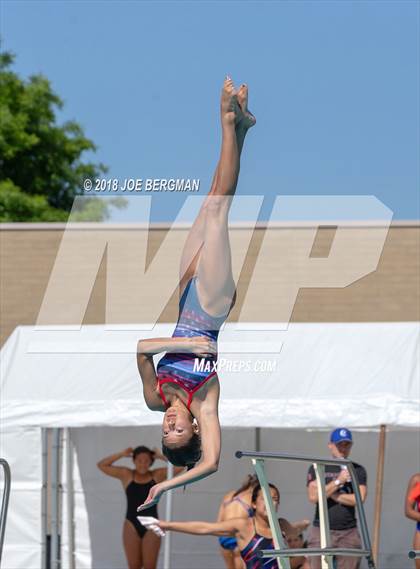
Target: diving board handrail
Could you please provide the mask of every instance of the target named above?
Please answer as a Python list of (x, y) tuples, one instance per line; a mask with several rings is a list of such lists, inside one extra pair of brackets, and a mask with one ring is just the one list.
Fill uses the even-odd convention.
[(11, 472), (10, 467), (8, 463), (4, 458), (0, 458), (0, 465), (2, 466), (4, 473), (4, 485), (2, 501), (0, 515), (0, 565), (1, 562), (3, 547), (5, 533), (7, 514), (10, 494), (11, 484)]
[(257, 554), (258, 557), (293, 557), (308, 556), (333, 555), (331, 556), (338, 555), (361, 557), (361, 553), (369, 555), (369, 550), (361, 550), (346, 548), (310, 548), (312, 549), (304, 548), (295, 548), (293, 549), (285, 549), (276, 551), (270, 550), (260, 550)]
[[(252, 459), (253, 464), (259, 481), (261, 486), (262, 492), (268, 515), (269, 523), (272, 532), (274, 545), (277, 551), (285, 550), (285, 545), (276, 512), (271, 496), (270, 487), (265, 473), (264, 460), (262, 459)], [(277, 558), (277, 564), (279, 569), (290, 569), (290, 564), (288, 558)]]
[[(259, 557), (277, 557), (279, 569), (289, 569), (290, 564), (284, 565), (280, 563), (289, 557), (304, 555), (310, 556), (321, 555), (321, 563), (322, 569), (333, 569), (333, 556), (338, 555), (347, 555), (366, 558), (370, 569), (375, 569), (375, 566), (365, 513), (354, 466), (350, 460), (344, 459), (307, 456), (282, 453), (275, 453), (251, 451), (237, 451), (235, 454), (236, 458), (248, 457), (252, 460), (262, 489), (269, 488), (264, 468), (264, 459), (271, 459), (287, 461), (312, 463), (314, 466), (319, 499), (319, 509), (321, 548), (309, 548), (302, 550), (282, 548), (283, 541), (277, 518), (272, 520), (271, 512), (274, 508), (269, 490), (263, 491), (264, 498), (269, 516), (269, 522), (276, 550), (264, 550), (259, 552)], [(363, 548), (359, 549), (335, 548), (330, 547), (330, 534), (327, 501), (325, 490), (325, 465), (332, 465), (345, 466), (350, 474), (356, 503), (356, 509), (359, 521)]]

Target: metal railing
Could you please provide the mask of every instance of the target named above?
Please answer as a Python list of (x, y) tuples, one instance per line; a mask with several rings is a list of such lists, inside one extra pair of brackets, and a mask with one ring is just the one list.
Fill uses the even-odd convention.
[(8, 463), (5, 459), (0, 458), (0, 463), (3, 469), (4, 473), (4, 486), (2, 502), (0, 516), (0, 565), (1, 562), (3, 547), (5, 533), (7, 514), (8, 507), (10, 494), (11, 482), (11, 474), (10, 467)]
[[(309, 556), (321, 556), (321, 569), (333, 569), (333, 558), (337, 555), (360, 557), (366, 557), (369, 567), (375, 569), (370, 539), (360, 491), (354, 467), (350, 460), (344, 459), (329, 459), (287, 454), (238, 451), (234, 454), (238, 458), (246, 457), (251, 458), (261, 486), (268, 514), (269, 523), (273, 536), (275, 550), (263, 550), (259, 552), (259, 557), (277, 557), (279, 569), (291, 569), (287, 558), (304, 555)], [(319, 500), (320, 540), (321, 548), (287, 549), (284, 544), (265, 472), (264, 459), (272, 459), (286, 461), (314, 463)], [(356, 508), (359, 520), (363, 547), (359, 549), (331, 548), (327, 500), (325, 485), (325, 465), (332, 465), (345, 466), (350, 474), (356, 503)]]

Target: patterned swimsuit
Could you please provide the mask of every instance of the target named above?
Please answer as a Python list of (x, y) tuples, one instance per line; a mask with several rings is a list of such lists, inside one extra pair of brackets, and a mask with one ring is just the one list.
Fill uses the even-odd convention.
[(277, 561), (275, 557), (271, 558), (260, 558), (256, 556), (257, 551), (274, 549), (273, 540), (262, 536), (257, 533), (256, 532), (251, 540), (244, 549), (240, 552), (247, 569), (278, 569)]
[[(168, 406), (162, 387), (163, 384), (168, 383), (179, 385), (188, 395), (187, 407), (189, 410), (194, 393), (212, 377), (216, 375), (215, 364), (217, 360), (217, 355), (213, 356), (200, 357), (193, 353), (173, 353), (167, 352), (157, 364), (157, 378), (159, 391), (163, 402)], [(183, 337), (206, 336), (217, 343), (220, 328), (230, 312), (232, 305), (223, 315), (215, 317), (210, 315), (202, 308), (197, 295), (196, 281), (197, 277), (192, 277), (186, 286), (179, 303), (179, 318), (172, 337)]]

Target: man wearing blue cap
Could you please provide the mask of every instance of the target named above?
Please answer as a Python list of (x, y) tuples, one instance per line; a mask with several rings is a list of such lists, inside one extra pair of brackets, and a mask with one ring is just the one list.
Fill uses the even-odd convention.
[[(349, 472), (345, 466), (333, 465), (325, 465), (325, 479), (329, 521), (332, 547), (351, 548), (361, 548), (361, 542), (355, 514), (355, 497)], [(316, 504), (315, 517), (309, 535), (308, 547), (315, 548), (320, 548), (320, 538), (318, 498), (315, 471), (312, 464), (308, 471), (307, 484), (308, 497), (310, 502)], [(328, 447), (333, 458), (348, 458), (353, 444), (352, 433), (346, 428), (341, 427), (331, 432)], [(356, 473), (362, 500), (365, 501), (367, 493), (367, 474), (365, 468), (359, 464), (352, 462)], [(337, 556), (337, 569), (359, 569), (361, 558)], [(311, 569), (321, 569), (321, 557), (310, 557)]]

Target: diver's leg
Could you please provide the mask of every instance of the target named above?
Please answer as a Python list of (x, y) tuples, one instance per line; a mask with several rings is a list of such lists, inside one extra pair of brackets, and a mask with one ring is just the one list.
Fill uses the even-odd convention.
[(205, 212), (204, 242), (197, 268), (197, 288), (201, 302), (208, 311), (214, 314), (219, 314), (224, 312), (230, 304), (235, 290), (235, 284), (232, 277), (231, 256), (228, 228), (228, 215), (232, 199), (236, 189), (240, 166), (240, 154), (246, 133), (250, 125), (242, 123), (242, 112), (237, 100), (233, 110), (231, 100), (233, 96), (233, 84), (226, 80), (222, 92), (221, 114), (222, 118), (222, 144), (215, 188), (206, 205)]
[[(198, 262), (204, 238), (205, 224), (205, 214), (206, 206), (209, 202), (209, 197), (215, 194), (219, 172), (219, 161), (215, 170), (210, 190), (200, 209), (199, 213), (190, 231), (183, 248), (180, 265), (180, 290), (182, 291), (184, 286), (193, 275), (196, 274)], [(243, 116), (235, 125), (235, 134), (239, 156), (242, 150), (246, 134), (250, 126), (255, 125), (255, 119), (249, 112), (247, 108), (247, 101), (248, 93), (246, 85), (242, 85), (238, 91), (237, 96), (239, 104), (243, 112)]]

